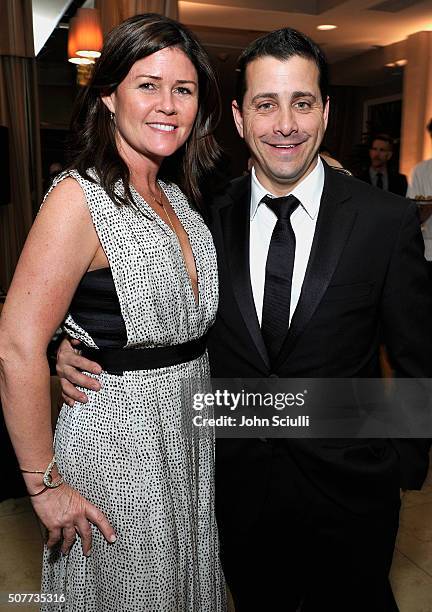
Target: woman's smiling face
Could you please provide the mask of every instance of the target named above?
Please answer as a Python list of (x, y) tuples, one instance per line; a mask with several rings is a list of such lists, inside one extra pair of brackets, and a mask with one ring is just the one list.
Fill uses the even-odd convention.
[(183, 51), (175, 47), (167, 47), (134, 63), (126, 77), (112, 94), (102, 98), (107, 107), (115, 115), (117, 147), (128, 158), (137, 154), (159, 162), (176, 152), (187, 140), (192, 130), (198, 109), (198, 74), (191, 61)]

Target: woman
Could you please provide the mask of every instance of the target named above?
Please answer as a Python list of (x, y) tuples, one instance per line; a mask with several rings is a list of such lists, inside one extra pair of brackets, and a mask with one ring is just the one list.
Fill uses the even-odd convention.
[[(57, 178), (29, 234), (3, 311), (0, 330), (1, 396), (7, 424), (35, 511), (49, 532), (44, 557), (42, 592), (65, 592), (64, 610), (123, 611), (220, 611), (225, 609), (224, 583), (218, 557), (218, 543), (213, 500), (213, 432), (192, 427), (192, 393), (208, 383), (209, 372), (204, 337), (214, 319), (217, 306), (217, 275), (215, 251), (204, 222), (171, 179), (179, 177), (189, 199), (199, 200), (198, 180), (212, 167), (219, 151), (212, 135), (219, 112), (218, 88), (207, 55), (189, 32), (179, 23), (152, 13), (131, 18), (110, 32), (90, 84), (79, 103), (73, 122), (77, 144), (73, 168)], [(49, 373), (45, 355), (48, 341), (66, 314), (65, 330), (84, 345), (84, 354), (104, 364), (95, 381), (103, 389), (72, 410), (64, 405), (57, 424), (54, 456), (50, 422)]]

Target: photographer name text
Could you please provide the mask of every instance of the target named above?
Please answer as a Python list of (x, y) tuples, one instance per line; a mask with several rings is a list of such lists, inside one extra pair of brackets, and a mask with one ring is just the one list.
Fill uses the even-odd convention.
[(251, 427), (255, 428), (274, 427), (309, 427), (309, 416), (301, 415), (295, 417), (274, 415), (270, 418), (257, 416), (249, 417), (244, 416), (240, 417), (229, 416), (223, 415), (215, 418), (209, 417), (205, 417), (200, 414), (196, 414), (193, 418), (193, 424), (198, 427), (229, 427), (233, 428), (238, 427)]

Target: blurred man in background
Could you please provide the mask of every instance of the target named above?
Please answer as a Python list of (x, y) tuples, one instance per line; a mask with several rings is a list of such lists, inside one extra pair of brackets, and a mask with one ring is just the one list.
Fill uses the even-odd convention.
[(400, 174), (389, 166), (389, 162), (393, 155), (393, 141), (391, 137), (385, 134), (378, 134), (372, 137), (369, 149), (370, 166), (359, 178), (378, 188), (400, 195), (405, 196), (407, 188), (407, 180), (404, 174)]

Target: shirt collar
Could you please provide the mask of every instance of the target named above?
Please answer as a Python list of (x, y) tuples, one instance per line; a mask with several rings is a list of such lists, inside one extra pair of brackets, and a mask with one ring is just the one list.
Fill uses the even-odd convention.
[[(318, 160), (312, 172), (308, 175), (291, 191), (285, 195), (294, 195), (300, 202), (303, 208), (313, 220), (318, 213), (324, 184), (324, 167), (321, 160), (318, 155)], [(254, 218), (263, 198), (267, 195), (274, 197), (278, 197), (268, 191), (259, 181), (256, 174), (253, 166), (251, 173), (251, 191), (250, 214), (250, 221)]]
[(386, 167), (383, 168), (378, 170), (373, 168), (374, 167), (370, 166), (370, 174), (371, 178), (376, 178), (377, 174), (380, 173), (383, 177), (386, 176), (387, 176), (387, 171)]

